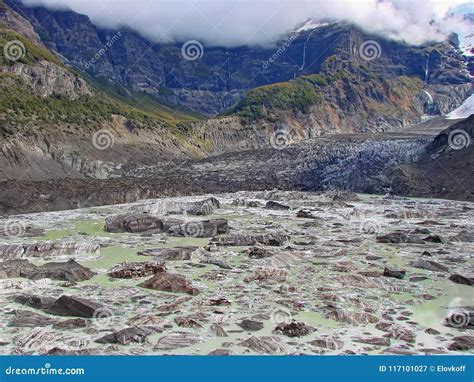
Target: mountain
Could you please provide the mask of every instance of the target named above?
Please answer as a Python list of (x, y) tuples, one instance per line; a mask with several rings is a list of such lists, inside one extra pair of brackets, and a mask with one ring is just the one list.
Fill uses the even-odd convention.
[[(316, 24), (310, 21), (286, 36), (274, 46), (265, 48), (245, 46), (231, 49), (196, 45), (198, 56), (183, 59), (182, 44), (164, 44), (146, 39), (132, 30), (104, 30), (93, 25), (87, 16), (64, 10), (50, 10), (43, 7), (27, 7), (17, 0), (7, 0), (8, 4), (17, 12), (29, 20), (45, 45), (65, 58), (71, 65), (95, 78), (104, 78), (113, 83), (118, 83), (128, 88), (145, 92), (168, 104), (182, 105), (201, 114), (214, 115), (228, 111), (244, 98), (249, 90), (262, 86), (289, 81), (299, 77), (324, 72), (329, 76), (338, 75), (337, 71), (363, 71), (372, 76), (381, 76), (395, 81), (402, 76), (422, 81), (413, 91), (420, 93), (422, 86), (433, 95), (434, 103), (429, 110), (421, 110), (423, 105), (415, 105), (412, 110), (406, 113), (406, 117), (415, 116), (424, 111), (431, 114), (446, 113), (460, 104), (465, 97), (467, 91), (461, 87), (471, 82), (466, 72), (459, 72), (465, 68), (464, 60), (460, 55), (455, 39), (447, 43), (415, 47), (367, 34), (353, 25), (344, 22)], [(360, 57), (360, 48), (364, 41), (376, 41), (375, 49), (380, 49), (378, 59), (367, 61)], [(378, 89), (362, 89), (375, 101), (385, 101), (384, 97), (392, 96)], [(448, 85), (457, 91), (446, 91)], [(93, 59), (102, 50), (101, 58)], [(380, 87), (391, 86), (381, 82)], [(373, 78), (366, 77), (360, 78), (366, 81)]]
[[(179, 124), (199, 120), (196, 116), (158, 103), (155, 99), (141, 97), (138, 108), (135, 94), (128, 92), (122, 96), (110, 87), (98, 86), (96, 81), (90, 81), (46, 48), (28, 21), (10, 9), (5, 3), (0, 3), (0, 44), (4, 49), (0, 59), (0, 141), (2, 149), (0, 153), (0, 179), (26, 179), (39, 180), (47, 178), (80, 177), (108, 177), (130, 159), (146, 163), (147, 159), (193, 154), (199, 156), (202, 150), (185, 141), (179, 129)], [(109, 146), (107, 150), (97, 146), (100, 139)]]
[[(19, 56), (2, 55), (0, 65), (0, 145), (0, 181), (4, 180), (4, 211), (33, 211), (132, 201), (139, 198), (172, 194), (280, 187), (290, 189), (324, 190), (333, 187), (369, 192), (384, 192), (394, 187), (388, 174), (398, 174), (395, 167), (415, 163), (437, 133), (456, 122), (439, 117), (459, 107), (472, 91), (469, 62), (458, 49), (455, 35), (446, 42), (417, 47), (367, 34), (358, 27), (344, 22), (316, 23), (309, 20), (296, 28), (274, 47), (205, 48), (196, 60), (185, 59), (181, 44), (155, 44), (131, 30), (103, 30), (94, 26), (87, 17), (70, 11), (52, 11), (42, 7), (27, 8), (17, 1), (0, 2), (0, 43), (6, 52)], [(423, 119), (430, 119), (431, 123), (411, 129)], [(398, 188), (403, 192), (415, 187)]]

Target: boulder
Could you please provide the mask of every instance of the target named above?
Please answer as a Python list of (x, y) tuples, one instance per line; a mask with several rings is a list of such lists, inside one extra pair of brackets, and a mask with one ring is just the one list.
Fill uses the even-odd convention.
[(192, 332), (172, 332), (160, 338), (153, 350), (171, 350), (191, 346), (202, 341), (202, 337), (196, 333)]
[(162, 248), (157, 248), (149, 249), (138, 252), (138, 255), (143, 256), (152, 256), (156, 258), (156, 260), (165, 261), (190, 260), (191, 260), (192, 256), (199, 248), (195, 246), (191, 246), (189, 247), (184, 247)]
[(333, 350), (337, 350), (341, 349), (344, 345), (343, 341), (338, 339), (326, 337), (321, 337), (313, 340), (308, 343), (312, 345), (321, 348)]
[(77, 282), (91, 279), (96, 274), (88, 268), (81, 265), (71, 258), (68, 262), (55, 262), (47, 263), (41, 266), (39, 266), (31, 272), (28, 278), (35, 280), (46, 278), (57, 280)]
[(275, 201), (268, 201), (265, 206), (266, 209), (279, 210), (289, 210), (290, 208), (289, 206), (281, 204)]
[(271, 234), (235, 234), (221, 235), (216, 237), (211, 240), (211, 242), (219, 246), (250, 246), (258, 244), (273, 246), (282, 246), (286, 244), (289, 240), (289, 236), (278, 234), (269, 233)]
[(0, 259), (5, 260), (19, 259), (22, 258), (25, 251), (24, 246), (20, 244), (13, 244), (11, 245), (0, 245)]
[(25, 256), (32, 257), (43, 257), (67, 255), (71, 255), (93, 253), (98, 253), (100, 249), (100, 245), (97, 243), (85, 241), (67, 241), (60, 240), (56, 241), (49, 241), (41, 242), (25, 245)]
[(215, 210), (220, 208), (220, 203), (215, 197), (210, 197), (210, 198), (194, 202), (187, 203), (186, 208), (186, 213), (193, 215), (207, 215), (212, 214)]
[(348, 311), (340, 309), (331, 309), (327, 315), (327, 318), (330, 319), (341, 322), (353, 325), (358, 325), (363, 324), (361, 325), (372, 323), (378, 323), (378, 318), (368, 313), (362, 312)]
[(410, 266), (416, 268), (423, 269), (435, 272), (448, 272), (449, 270), (447, 267), (434, 261), (422, 259), (423, 258), (419, 258), (417, 261), (413, 261), (409, 263)]
[(396, 231), (398, 232), (394, 232), (383, 235), (380, 235), (376, 237), (376, 241), (380, 243), (389, 243), (393, 244), (398, 243), (406, 243), (421, 244), (425, 244), (422, 240), (415, 236), (409, 235), (408, 233), (400, 231)]
[(193, 287), (189, 281), (184, 276), (176, 274), (164, 273), (157, 273), (156, 275), (142, 283), (138, 285), (144, 288), (164, 291), (168, 292), (181, 293), (185, 293), (193, 295), (197, 295), (200, 291), (198, 289)]
[(270, 257), (275, 255), (275, 252), (269, 250), (263, 247), (257, 246), (250, 248), (246, 251), (248, 255), (249, 258), (261, 259), (263, 258)]
[(248, 348), (257, 353), (264, 354), (273, 354), (286, 352), (286, 348), (279, 338), (275, 336), (267, 336), (257, 337), (253, 336), (239, 343), (238, 345)]
[(19, 259), (20, 260), (8, 260), (0, 263), (0, 279), (13, 278), (26, 277), (38, 268), (27, 260), (23, 260)]
[(94, 341), (98, 343), (109, 344), (117, 344), (126, 345), (132, 343), (143, 343), (149, 335), (155, 334), (158, 330), (153, 327), (146, 327), (148, 326), (139, 327), (128, 327), (123, 329), (104, 336)]
[(406, 273), (406, 271), (404, 270), (393, 270), (389, 268), (385, 267), (387, 268), (384, 268), (383, 276), (388, 277), (396, 278), (398, 279), (402, 279), (405, 277)]
[(169, 229), (169, 234), (173, 236), (181, 236), (188, 237), (203, 238), (212, 237), (218, 235), (225, 234), (229, 231), (228, 225), (228, 221), (225, 219), (209, 219), (211, 220), (197, 221), (193, 221), (171, 227)]
[(46, 310), (47, 309), (53, 305), (56, 300), (56, 299), (49, 297), (44, 297), (35, 295), (23, 294), (15, 297), (14, 300), (17, 303), (24, 305), (29, 306), (33, 308)]
[(423, 241), (436, 243), (440, 243), (445, 244), (449, 242), (448, 240), (440, 236), (435, 234), (432, 234), (428, 236), (424, 238), (423, 237)]
[(47, 310), (48, 313), (56, 315), (89, 318), (93, 318), (97, 317), (98, 313), (104, 311), (106, 308), (102, 305), (92, 301), (82, 298), (71, 296), (63, 295), (52, 304)]
[(263, 322), (249, 319), (245, 319), (243, 320), (236, 325), (240, 326), (243, 329), (247, 331), (257, 331), (262, 330), (264, 326)]
[(0, 278), (24, 277), (33, 280), (38, 280), (46, 278), (63, 281), (70, 281), (74, 282), (87, 280), (93, 277), (96, 273), (72, 260), (65, 262), (57, 262), (47, 263), (40, 266), (36, 266), (27, 260), (11, 260), (1, 263), (0, 264)]
[(126, 262), (119, 264), (115, 265), (108, 273), (109, 277), (116, 278), (126, 279), (144, 277), (156, 274), (157, 273), (167, 271), (163, 263), (153, 262)]
[(164, 226), (162, 220), (157, 217), (144, 213), (142, 214), (125, 214), (107, 217), (105, 221), (105, 225), (104, 229), (108, 232), (116, 233), (121, 232), (137, 233), (142, 232), (161, 232), (164, 230)]
[(378, 346), (390, 346), (391, 343), (390, 338), (384, 337), (354, 337), (353, 336), (352, 341), (360, 343), (368, 344)]
[(57, 321), (49, 317), (31, 311), (25, 310), (18, 310), (13, 312), (14, 316), (9, 322), (7, 326), (16, 327), (42, 327), (51, 325), (57, 322)]
[(282, 334), (289, 337), (300, 337), (305, 336), (315, 331), (316, 329), (302, 322), (293, 321), (289, 323), (281, 323), (275, 328), (274, 333), (277, 334)]
[(453, 341), (448, 347), (448, 349), (454, 351), (464, 351), (469, 350), (474, 348), (474, 336), (466, 335), (462, 335), (464, 336), (458, 336), (453, 338), (454, 343)]
[(312, 213), (311, 211), (307, 210), (299, 210), (296, 215), (297, 218), (305, 218), (314, 219), (315, 217)]
[(452, 274), (449, 278), (449, 280), (455, 283), (464, 285), (473, 286), (474, 286), (474, 278), (470, 277), (466, 277), (462, 275), (458, 274)]

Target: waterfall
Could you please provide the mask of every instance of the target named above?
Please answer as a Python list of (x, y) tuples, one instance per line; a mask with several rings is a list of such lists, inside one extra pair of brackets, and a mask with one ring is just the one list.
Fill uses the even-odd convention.
[(424, 81), (426, 85), (428, 81), (429, 71), (429, 55), (428, 55), (426, 60), (425, 69), (425, 79)]
[(313, 29), (308, 36), (305, 42), (304, 41), (303, 52), (303, 56), (302, 65), (299, 70), (302, 71), (304, 69), (305, 65), (306, 55), (306, 51), (307, 43), (308, 43), (310, 38), (315, 30)]

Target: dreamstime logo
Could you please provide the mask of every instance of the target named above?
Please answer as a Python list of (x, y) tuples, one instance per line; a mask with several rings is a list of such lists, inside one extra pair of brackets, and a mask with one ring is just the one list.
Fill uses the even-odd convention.
[(464, 308), (458, 306), (462, 303), (462, 299), (459, 297), (453, 299), (450, 303), (448, 309), (448, 313), (444, 323), (448, 326), (456, 328), (464, 328), (468, 326), (470, 322), (470, 315), (469, 311)]
[(183, 232), (184, 236), (189, 237), (194, 237), (194, 238), (202, 236), (204, 232), (204, 227), (203, 223), (199, 222), (189, 222), (184, 224), (183, 228)]
[(204, 53), (204, 48), (202, 44), (198, 41), (196, 40), (189, 40), (184, 43), (181, 48), (181, 53), (184, 59), (189, 61), (193, 61), (201, 59)]
[(118, 41), (122, 34), (119, 30), (118, 32), (111, 37), (112, 36), (107, 36), (106, 39), (107, 41), (101, 49), (97, 51), (97, 53), (85, 64), (85, 68), (88, 69), (98, 61), (104, 55), (105, 55), (108, 50), (114, 45), (116, 41)]
[(448, 138), (448, 143), (450, 147), (454, 150), (459, 150), (465, 148), (467, 148), (470, 144), (470, 137), (468, 133), (464, 130), (461, 129), (457, 129), (450, 132)]
[(113, 312), (109, 309), (105, 307), (101, 308), (97, 308), (93, 313), (91, 324), (94, 326), (99, 327), (106, 327), (110, 326), (114, 323), (115, 319)]
[(19, 40), (14, 40), (7, 42), (4, 47), (4, 55), (8, 60), (12, 61), (16, 61), (24, 57), (26, 52), (26, 49), (24, 44)]
[(301, 131), (297, 131), (292, 128), (280, 128), (282, 129), (273, 130), (270, 136), (270, 143), (273, 148), (280, 150), (291, 144), (308, 139), (306, 132)]
[(363, 59), (367, 61), (372, 61), (376, 59), (380, 58), (382, 50), (380, 45), (377, 41), (373, 40), (367, 40), (362, 43), (359, 47), (359, 56)]
[(378, 235), (382, 230), (382, 228), (383, 224), (378, 220), (373, 218), (369, 218), (367, 219), (363, 219), (360, 224), (359, 229), (361, 233), (365, 234)]
[(10, 238), (17, 238), (21, 237), (25, 234), (26, 228), (26, 226), (24, 222), (16, 220), (12, 220), (11, 219), (7, 220), (3, 227), (3, 229), (4, 235)]
[(274, 310), (273, 310), (270, 316), (270, 320), (274, 325), (287, 324), (291, 323), (292, 319), (292, 315), (290, 311), (286, 308), (280, 307)]
[(266, 69), (280, 57), (288, 48), (297, 38), (296, 34), (287, 38), (282, 44), (275, 52), (274, 54), (265, 61), (264, 61), (262, 66), (264, 70), (265, 69)]
[(93, 145), (96, 149), (101, 150), (105, 150), (112, 147), (114, 144), (114, 138), (113, 134), (109, 131), (105, 129), (103, 129), (98, 131), (93, 135), (92, 140)]

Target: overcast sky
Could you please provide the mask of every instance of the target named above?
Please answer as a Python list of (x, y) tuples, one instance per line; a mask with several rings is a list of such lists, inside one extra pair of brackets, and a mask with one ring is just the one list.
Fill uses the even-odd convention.
[(243, 45), (267, 45), (276, 42), (281, 36), (309, 18), (316, 20), (328, 19), (344, 19), (352, 21), (369, 31), (414, 44), (443, 40), (450, 31), (455, 30), (466, 34), (473, 31), (472, 25), (461, 25), (458, 18), (446, 17), (447, 10), (456, 5), (466, 3), (465, 0), (344, 0), (23, 0), (27, 4), (43, 4), (51, 8), (68, 7), (77, 12), (88, 15), (94, 24), (103, 27), (115, 28), (125, 25), (132, 28), (151, 39), (166, 42), (175, 41), (198, 40), (207, 45), (217, 45), (229, 47)]

